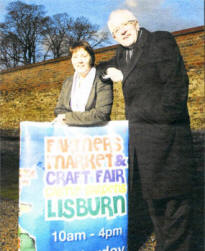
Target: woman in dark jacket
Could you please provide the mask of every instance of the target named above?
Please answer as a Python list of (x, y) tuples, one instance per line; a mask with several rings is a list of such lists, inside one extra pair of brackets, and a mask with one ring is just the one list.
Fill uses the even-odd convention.
[(94, 51), (86, 41), (81, 41), (76, 43), (70, 48), (72, 65), (73, 65), (75, 71), (73, 76), (68, 78), (64, 81), (60, 95), (54, 112), (57, 117), (55, 118), (54, 122), (59, 124), (76, 125), (90, 125), (99, 124), (105, 121), (110, 120), (110, 116), (113, 99), (113, 95), (112, 84), (105, 84), (101, 81), (99, 77), (99, 73), (94, 66), (95, 60)]

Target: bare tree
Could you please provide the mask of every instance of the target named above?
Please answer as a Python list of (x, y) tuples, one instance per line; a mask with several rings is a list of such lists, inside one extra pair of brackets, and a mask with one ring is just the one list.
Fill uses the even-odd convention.
[(86, 40), (94, 47), (98, 46), (108, 41), (108, 36), (107, 32), (98, 31), (99, 26), (91, 24), (88, 19), (82, 16), (75, 19), (71, 18), (67, 13), (61, 13), (49, 18), (46, 25), (45, 29), (43, 32), (44, 37), (43, 40), (44, 47), (47, 51), (45, 55), (48, 57), (50, 51), (53, 58), (56, 58), (62, 56), (68, 55), (69, 51), (68, 48), (75, 42), (81, 40)]
[(22, 53), (22, 50), (18, 40), (16, 36), (15, 35), (11, 33), (12, 34), (6, 34), (8, 35), (2, 34), (0, 36), (0, 64), (1, 68), (10, 68), (18, 66), (21, 60), (19, 55), (23, 54)]
[[(15, 53), (20, 53), (17, 55), (12, 55), (12, 49), (8, 55), (7, 53), (8, 60), (14, 58), (18, 58), (20, 64), (26, 64), (35, 63), (36, 61), (37, 46), (40, 40), (41, 33), (45, 22), (46, 21), (44, 8), (42, 5), (26, 4), (20, 1), (10, 2), (7, 8), (8, 14), (6, 15), (5, 22), (0, 24), (0, 31), (4, 39), (9, 39), (11, 48), (16, 41), (18, 45), (18, 51), (14, 50)], [(5, 43), (5, 41), (2, 42)]]
[(73, 21), (66, 13), (60, 13), (48, 18), (46, 23), (45, 24), (45, 28), (43, 32), (42, 31), (43, 38), (42, 42), (43, 46), (46, 51), (44, 58), (48, 57), (49, 52), (51, 52), (53, 58), (57, 58), (68, 54), (68, 43), (69, 43), (67, 39), (69, 32), (71, 28), (71, 25)]
[(109, 39), (108, 32), (101, 30), (98, 31), (94, 34), (93, 35), (90, 39), (90, 42), (92, 46), (92, 47), (96, 48), (95, 47), (103, 46), (102, 45), (106, 44), (106, 45), (110, 43)]
[(76, 19), (73, 23), (70, 37), (70, 44), (73, 42), (81, 40), (85, 40), (89, 42), (90, 43), (92, 47), (96, 47), (106, 42), (107, 44), (108, 42), (108, 33), (103, 31), (99, 31), (99, 26), (94, 24), (91, 24), (88, 19), (82, 16), (77, 18)]
[(92, 47), (96, 47), (106, 42), (108, 43), (108, 37), (107, 33), (99, 30), (99, 26), (90, 23), (88, 19), (82, 16), (74, 19), (65, 13), (57, 14), (51, 17), (45, 16), (44, 5), (27, 4), (20, 1), (13, 1), (8, 4), (7, 10), (7, 14), (5, 18), (5, 22), (0, 23), (0, 66), (5, 68), (16, 67), (16, 66), (34, 63), (43, 59), (52, 58), (56, 58), (67, 55), (69, 52), (69, 48), (75, 41), (84, 40), (88, 41)]

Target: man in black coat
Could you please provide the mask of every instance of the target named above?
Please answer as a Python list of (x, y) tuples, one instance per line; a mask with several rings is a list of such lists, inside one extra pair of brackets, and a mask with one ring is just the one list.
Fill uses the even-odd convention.
[[(103, 78), (111, 78), (114, 82), (118, 81), (122, 81), (122, 85), (125, 102), (126, 117), (129, 121), (129, 224), (136, 220), (136, 216), (133, 206), (136, 195), (136, 184), (140, 183), (142, 191), (143, 197), (147, 202), (149, 211), (154, 227), (157, 243), (156, 251), (191, 251), (191, 204), (192, 181), (194, 173), (193, 160), (192, 139), (187, 105), (188, 87), (189, 81), (180, 51), (173, 36), (168, 32), (160, 31), (152, 32), (140, 27), (133, 13), (127, 10), (117, 10), (112, 12), (109, 18), (108, 25), (114, 39), (120, 44), (117, 49), (115, 57), (104, 65), (106, 72)], [(130, 242), (128, 236), (128, 243), (129, 251), (136, 251)]]

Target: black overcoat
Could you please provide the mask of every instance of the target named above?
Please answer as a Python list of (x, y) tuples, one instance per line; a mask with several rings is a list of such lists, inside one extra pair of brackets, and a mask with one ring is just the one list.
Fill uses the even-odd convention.
[[(192, 186), (193, 174), (193, 158), (192, 141), (188, 111), (187, 106), (188, 86), (189, 82), (183, 60), (178, 47), (174, 38), (169, 32), (162, 31), (150, 32), (143, 28), (140, 31), (140, 37), (134, 46), (131, 62), (127, 65), (125, 58), (125, 54), (126, 48), (119, 46), (116, 52), (116, 56), (111, 60), (107, 66), (114, 66), (123, 72), (123, 79), (122, 84), (125, 101), (126, 112), (126, 116), (129, 121), (129, 125), (130, 141), (129, 139), (130, 169), (130, 192), (134, 188), (136, 182), (141, 182), (143, 195), (145, 199), (160, 199), (190, 193)], [(137, 179), (139, 171), (140, 180)]]

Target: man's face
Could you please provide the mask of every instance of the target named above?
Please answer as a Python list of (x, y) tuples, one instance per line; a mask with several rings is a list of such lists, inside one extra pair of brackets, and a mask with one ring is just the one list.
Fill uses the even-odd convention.
[(121, 24), (112, 31), (112, 35), (115, 40), (123, 46), (126, 47), (130, 46), (136, 42), (137, 38), (138, 32), (136, 28), (136, 22), (132, 21), (129, 22)]

